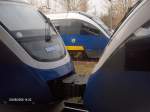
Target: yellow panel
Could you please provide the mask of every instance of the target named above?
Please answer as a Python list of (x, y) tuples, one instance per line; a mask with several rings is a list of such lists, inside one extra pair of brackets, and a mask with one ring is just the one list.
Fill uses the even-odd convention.
[(66, 49), (69, 50), (82, 51), (84, 50), (84, 47), (82, 46), (66, 46)]

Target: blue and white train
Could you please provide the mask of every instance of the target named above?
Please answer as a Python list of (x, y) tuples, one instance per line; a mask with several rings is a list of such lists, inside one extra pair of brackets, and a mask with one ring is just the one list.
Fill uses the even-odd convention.
[(64, 46), (64, 44), (59, 34), (55, 29), (52, 23), (40, 12), (36, 9), (33, 8), (27, 3), (22, 0), (0, 0), (0, 59), (0, 102), (10, 103), (19, 102), (36, 103), (47, 102), (51, 102), (53, 99), (53, 94), (49, 87), (48, 83), (53, 80), (53, 81), (63, 77), (68, 77), (73, 71), (74, 73), (74, 68), (69, 55)]
[(98, 18), (93, 16), (88, 15), (82, 12), (67, 12), (69, 13), (64, 13), (48, 14), (47, 17), (51, 20), (58, 30), (63, 39), (67, 49), (70, 53), (73, 53), (73, 56), (76, 57), (82, 57), (95, 58), (99, 58), (108, 42), (111, 34), (108, 27)]

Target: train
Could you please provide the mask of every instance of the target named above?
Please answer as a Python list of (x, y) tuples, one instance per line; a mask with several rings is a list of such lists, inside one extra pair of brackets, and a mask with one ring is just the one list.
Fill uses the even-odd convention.
[(84, 99), (85, 105), (89, 112), (146, 112), (150, 111), (150, 76), (149, 78), (150, 72), (150, 15), (148, 14), (150, 10), (150, 0), (139, 0), (127, 13), (122, 21), (120, 26), (116, 30), (112, 37), (111, 41), (108, 44), (97, 65), (93, 70), (92, 75), (89, 79), (86, 87)]
[(61, 37), (50, 20), (46, 17), (43, 13), (29, 5), (26, 1), (22, 0), (0, 0), (0, 50), (1, 54), (0, 59), (0, 102), (5, 104), (10, 103), (28, 103), (32, 104), (39, 103), (45, 103), (52, 102), (55, 98), (54, 97), (55, 95), (50, 87), (52, 85), (51, 81), (61, 80), (64, 77), (68, 77), (74, 73), (74, 67), (71, 60), (69, 55), (65, 47)]
[(67, 49), (73, 58), (86, 59), (84, 58), (94, 59), (98, 59), (101, 55), (105, 47), (109, 41), (111, 35), (113, 30), (111, 30), (97, 17), (91, 16), (85, 13), (81, 12), (66, 12), (68, 13), (63, 13), (47, 14), (46, 16), (50, 19), (57, 29), (63, 39)]
[[(52, 96), (55, 96), (50, 87), (51, 81), (54, 82), (54, 89), (58, 89), (55, 85), (56, 81), (73, 76), (74, 70), (70, 57), (59, 34), (49, 19), (36, 9), (34, 9), (28, 4), (19, 0), (0, 0), (0, 48), (1, 52), (0, 61), (0, 102), (6, 103), (11, 102), (30, 102), (33, 104), (37, 102), (44, 103), (52, 102), (55, 98)], [(136, 2), (136, 3), (125, 16), (120, 25), (115, 31), (101, 56), (99, 61), (93, 70), (87, 82), (85, 81), (86, 86), (84, 90), (83, 101), (84, 108), (78, 104), (69, 105), (66, 103), (65, 108), (67, 112), (102, 112), (141, 112), (145, 111), (149, 112), (150, 108), (150, 59), (150, 15), (148, 14), (150, 9), (150, 0), (141, 0)], [(61, 89), (56, 93), (60, 95), (62, 94)], [(73, 83), (71, 83), (71, 87)]]

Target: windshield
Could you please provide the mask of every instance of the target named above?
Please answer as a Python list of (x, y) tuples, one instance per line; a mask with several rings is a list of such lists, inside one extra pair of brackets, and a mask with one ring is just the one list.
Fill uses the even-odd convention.
[(0, 22), (10, 31), (13, 36), (28, 53), (33, 57), (38, 60), (43, 61), (51, 61), (59, 59), (63, 57), (64, 57), (65, 53), (64, 47), (62, 41), (59, 36), (56, 32), (54, 28), (40, 13), (35, 9), (26, 4), (24, 4), (12, 2), (1, 1), (0, 4)]

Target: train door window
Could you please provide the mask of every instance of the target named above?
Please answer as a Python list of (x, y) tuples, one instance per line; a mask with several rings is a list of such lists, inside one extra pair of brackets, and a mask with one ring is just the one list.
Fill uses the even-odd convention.
[(130, 35), (129, 40), (128, 40), (121, 45), (112, 55), (105, 63), (102, 68), (102, 70), (111, 72), (111, 73), (115, 72), (130, 71), (150, 71), (150, 21), (148, 21), (134, 32), (134, 33)]

